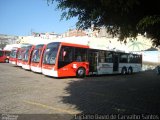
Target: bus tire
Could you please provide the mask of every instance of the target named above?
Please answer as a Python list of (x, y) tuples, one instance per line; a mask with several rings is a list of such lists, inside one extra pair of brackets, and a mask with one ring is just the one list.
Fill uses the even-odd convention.
[(127, 74), (127, 70), (126, 67), (123, 67), (121, 71), (122, 76), (123, 75)]
[(81, 67), (79, 68), (78, 69), (76, 73), (76, 75), (78, 78), (82, 78), (86, 76), (86, 72), (85, 68)]
[(9, 59), (5, 59), (5, 63), (9, 63)]
[(132, 67), (129, 67), (128, 70), (128, 74), (132, 74), (133, 72), (133, 71)]

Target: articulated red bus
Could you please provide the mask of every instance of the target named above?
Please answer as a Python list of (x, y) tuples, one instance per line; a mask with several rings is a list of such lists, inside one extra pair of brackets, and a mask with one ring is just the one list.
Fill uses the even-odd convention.
[(42, 68), (42, 73), (45, 75), (56, 77), (65, 77), (72, 76), (83, 77), (87, 75), (96, 74), (98, 75), (103, 74), (119, 74), (117, 73), (126, 74), (131, 74), (135, 72), (139, 72), (141, 71), (142, 63), (142, 55), (137, 54), (129, 53), (114, 51), (105, 50), (93, 49), (89, 48), (89, 46), (83, 45), (73, 44), (61, 42), (55, 42), (47, 44), (46, 50), (44, 52)]
[(35, 47), (35, 45), (29, 45), (25, 47), (24, 50), (23, 56), (22, 59), (22, 68), (25, 69), (30, 70), (31, 59), (32, 53)]
[(8, 63), (9, 61), (10, 51), (4, 50), (0, 50), (0, 62), (3, 62)]
[(31, 65), (30, 66), (32, 71), (35, 72), (41, 73), (42, 71), (42, 65), (44, 50), (46, 49), (46, 45), (42, 44), (38, 44), (40, 45), (36, 45), (34, 50), (33, 51), (31, 59)]

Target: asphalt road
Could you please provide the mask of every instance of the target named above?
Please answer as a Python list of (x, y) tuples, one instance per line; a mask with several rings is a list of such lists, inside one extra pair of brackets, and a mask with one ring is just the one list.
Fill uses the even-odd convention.
[[(116, 75), (94, 76), (90, 76), (83, 79), (77, 78), (68, 78), (58, 79), (45, 76), (41, 74), (37, 74), (23, 69), (10, 64), (4, 63), (0, 63), (0, 107), (1, 119), (8, 114), (13, 114), (18, 115), (18, 120), (36, 117), (34, 120), (45, 119), (79, 119), (84, 118), (89, 114), (99, 114), (108, 115), (113, 114), (117, 115), (121, 114), (125, 114), (129, 115), (132, 114), (141, 115), (136, 117), (145, 118), (149, 116), (143, 116), (143, 114), (155, 115), (151, 117), (159, 119), (160, 107), (160, 75), (156, 75), (155, 71), (149, 71), (141, 72), (136, 74), (128, 75)], [(78, 114), (81, 116), (74, 116)], [(119, 117), (115, 116), (117, 118)]]

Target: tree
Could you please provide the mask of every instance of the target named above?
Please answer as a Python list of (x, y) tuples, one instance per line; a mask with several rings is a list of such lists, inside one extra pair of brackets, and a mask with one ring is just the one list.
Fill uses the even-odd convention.
[(142, 48), (143, 48), (145, 44), (141, 42), (135, 40), (131, 40), (127, 43), (129, 44), (129, 48), (133, 50), (131, 51), (140, 51), (141, 49)]
[(126, 38), (129, 37), (134, 38), (139, 34), (145, 35), (152, 40), (153, 44), (157, 46), (160, 45), (160, 8), (157, 0), (150, 1), (150, 0), (47, 0), (49, 4), (54, 2), (55, 1), (59, 4), (58, 5), (57, 8), (63, 10), (62, 17), (63, 18), (69, 19), (73, 17), (78, 17), (78, 21), (75, 25), (79, 28), (85, 29), (90, 28), (91, 24), (94, 24), (95, 27), (99, 27), (104, 26), (106, 27), (108, 32), (112, 34), (113, 36), (117, 35), (119, 36), (119, 40), (126, 42)]

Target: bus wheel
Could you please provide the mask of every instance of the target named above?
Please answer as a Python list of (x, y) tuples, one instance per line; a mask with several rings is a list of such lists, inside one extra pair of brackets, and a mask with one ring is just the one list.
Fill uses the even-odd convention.
[(121, 74), (124, 75), (128, 72), (127, 71), (125, 67), (123, 67), (121, 71)]
[(128, 70), (128, 74), (132, 74), (133, 71), (131, 66), (130, 68), (129, 66)]
[(5, 59), (5, 63), (9, 63), (9, 59)]
[(77, 77), (81, 78), (85, 77), (86, 73), (85, 68), (81, 67), (79, 68), (78, 69), (76, 75)]

